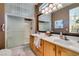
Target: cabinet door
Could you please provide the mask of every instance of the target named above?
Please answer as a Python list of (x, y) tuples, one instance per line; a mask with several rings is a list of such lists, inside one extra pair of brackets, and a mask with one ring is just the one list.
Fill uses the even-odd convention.
[(64, 48), (60, 47), (57, 46), (57, 52), (58, 54), (56, 55), (61, 56), (78, 56), (79, 54), (69, 50)]
[(49, 47), (48, 42), (44, 41), (44, 56), (49, 56), (50, 55), (49, 52), (50, 51)]
[(43, 50), (44, 52), (43, 44), (43, 40), (41, 40), (40, 43), (40, 47), (38, 48), (35, 47), (35, 51), (36, 55), (41, 56), (43, 56), (44, 55)]
[(5, 31), (3, 31), (4, 27), (4, 18), (5, 20), (4, 13), (4, 4), (2, 3), (0, 3), (0, 49), (6, 48), (5, 47)]
[(42, 53), (43, 49), (43, 40), (41, 40), (40, 43), (40, 47), (38, 48)]
[(44, 56), (55, 56), (55, 52), (56, 48), (55, 50), (55, 45), (52, 44), (46, 41), (44, 41)]
[(34, 36), (30, 35), (30, 46), (33, 51), (35, 50), (34, 40)]
[(50, 56), (55, 56), (56, 49), (54, 44), (50, 44)]
[(30, 35), (30, 46), (32, 49), (33, 41), (33, 36)]

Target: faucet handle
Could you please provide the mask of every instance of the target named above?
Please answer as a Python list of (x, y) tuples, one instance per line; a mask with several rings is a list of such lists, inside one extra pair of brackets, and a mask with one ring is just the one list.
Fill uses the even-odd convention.
[(65, 36), (64, 39), (66, 40), (70, 40)]

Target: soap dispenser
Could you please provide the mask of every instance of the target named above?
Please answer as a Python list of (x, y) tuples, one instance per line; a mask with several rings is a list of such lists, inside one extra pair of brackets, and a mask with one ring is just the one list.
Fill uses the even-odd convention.
[(50, 36), (50, 31), (46, 31), (46, 35), (49, 36)]
[(63, 39), (64, 37), (61, 31), (60, 33), (60, 39)]

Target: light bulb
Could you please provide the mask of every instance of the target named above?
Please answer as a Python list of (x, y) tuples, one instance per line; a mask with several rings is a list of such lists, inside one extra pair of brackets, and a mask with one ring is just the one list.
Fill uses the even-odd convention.
[(59, 9), (63, 7), (62, 4), (58, 4), (57, 7)]
[(53, 12), (51, 11), (53, 10), (49, 9), (49, 13)]
[(53, 11), (56, 11), (58, 9), (55, 7), (53, 7)]
[(48, 12), (45, 12), (45, 14), (48, 14)]
[(46, 12), (44, 11), (46, 10), (42, 10), (42, 13)]
[(46, 6), (45, 11), (48, 11), (48, 7), (47, 8)]
[(53, 8), (53, 4), (51, 4), (50, 3), (49, 8)]

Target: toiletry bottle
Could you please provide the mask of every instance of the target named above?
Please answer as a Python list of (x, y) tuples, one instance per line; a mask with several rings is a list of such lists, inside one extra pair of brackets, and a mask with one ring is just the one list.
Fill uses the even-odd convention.
[(63, 35), (61, 31), (60, 34), (60, 39), (63, 39)]

